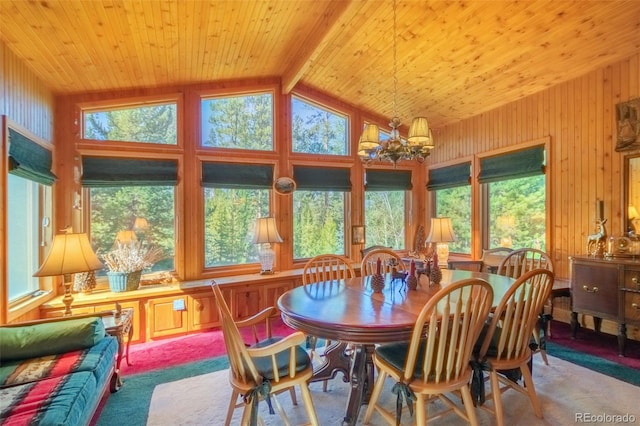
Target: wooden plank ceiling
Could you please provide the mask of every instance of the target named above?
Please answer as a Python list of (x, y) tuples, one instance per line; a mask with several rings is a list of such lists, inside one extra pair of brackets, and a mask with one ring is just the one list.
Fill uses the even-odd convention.
[[(281, 76), (285, 94), (300, 83), (387, 118), (394, 113), (393, 1), (265, 0), (226, 1), (162, 0), (105, 0), (83, 1), (57, 0), (0, 0), (0, 39), (57, 94), (172, 85), (208, 81)], [(478, 114), (640, 52), (640, 1), (397, 1), (397, 113), (407, 125), (411, 116), (426, 115), (434, 128)]]

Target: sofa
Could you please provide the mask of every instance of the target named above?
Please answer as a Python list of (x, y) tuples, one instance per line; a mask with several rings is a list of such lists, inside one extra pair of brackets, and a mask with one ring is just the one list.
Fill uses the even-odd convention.
[(115, 337), (107, 335), (101, 317), (69, 317), (35, 321), (27, 323), (0, 326), (0, 425), (89, 425), (101, 400), (110, 391), (117, 391), (116, 361), (118, 343)]

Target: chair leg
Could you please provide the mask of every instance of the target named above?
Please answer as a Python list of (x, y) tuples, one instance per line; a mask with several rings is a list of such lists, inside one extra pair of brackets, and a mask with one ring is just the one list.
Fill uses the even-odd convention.
[(473, 426), (478, 426), (478, 421), (470, 390), (469, 386), (463, 386), (461, 390), (461, 394), (464, 406), (465, 406), (467, 417), (468, 422)]
[(497, 371), (491, 371), (489, 375), (491, 387), (491, 391), (493, 399), (496, 421), (497, 426), (504, 426), (504, 415), (501, 395), (500, 384)]
[(427, 423), (427, 400), (426, 395), (417, 393), (416, 396), (415, 410), (416, 422), (416, 426), (425, 426)]
[(535, 415), (539, 418), (543, 417), (541, 405), (537, 396), (535, 389), (534, 384), (531, 373), (528, 369), (523, 367), (521, 369), (527, 393), (532, 404)]
[(300, 385), (300, 389), (302, 398), (306, 409), (307, 415), (312, 426), (317, 426), (319, 425), (316, 413), (311, 394), (307, 385)]
[(231, 419), (233, 415), (238, 399), (239, 395), (239, 392), (238, 392), (234, 389), (230, 398), (229, 406), (228, 407), (227, 414), (225, 422), (225, 425), (228, 426), (231, 424)]
[(386, 379), (387, 375), (384, 371), (380, 371), (376, 380), (367, 408), (364, 419), (364, 424), (368, 424), (373, 414), (376, 405), (379, 398)]
[(292, 402), (292, 403), (295, 407), (298, 403), (297, 404), (297, 399), (294, 386), (289, 390)]

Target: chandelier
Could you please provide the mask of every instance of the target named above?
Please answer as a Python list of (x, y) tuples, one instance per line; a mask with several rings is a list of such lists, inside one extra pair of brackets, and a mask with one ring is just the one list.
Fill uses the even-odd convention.
[(406, 139), (401, 137), (399, 129), (401, 122), (397, 115), (397, 49), (396, 42), (397, 36), (396, 19), (396, 0), (393, 0), (393, 82), (394, 86), (393, 95), (393, 117), (389, 124), (391, 128), (388, 139), (380, 139), (380, 132), (378, 126), (374, 124), (366, 124), (358, 144), (358, 155), (365, 164), (374, 160), (387, 161), (393, 163), (395, 167), (400, 160), (415, 160), (421, 163), (429, 156), (434, 144), (431, 130), (425, 117), (417, 117), (413, 119)]

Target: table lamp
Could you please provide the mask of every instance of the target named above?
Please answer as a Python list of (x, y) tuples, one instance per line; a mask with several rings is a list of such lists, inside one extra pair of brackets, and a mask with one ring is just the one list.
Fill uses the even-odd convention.
[(431, 218), (431, 225), (429, 234), (426, 240), (426, 242), (436, 243), (436, 251), (441, 267), (448, 267), (449, 248), (448, 243), (456, 241), (453, 231), (450, 217), (441, 217), (439, 218)]
[(44, 262), (41, 266), (33, 275), (35, 277), (40, 277), (64, 275), (64, 293), (63, 302), (65, 306), (64, 316), (71, 315), (71, 306), (73, 299), (71, 292), (72, 281), (71, 274), (97, 270), (104, 267), (92, 249), (87, 236), (85, 233), (66, 233), (57, 235), (54, 238), (52, 246)]
[(276, 225), (275, 218), (271, 217), (257, 218), (253, 242), (255, 244), (260, 244), (258, 255), (261, 266), (261, 270), (260, 274), (273, 274), (273, 265), (275, 257), (275, 252), (271, 247), (271, 243), (281, 243), (283, 241), (278, 232)]

